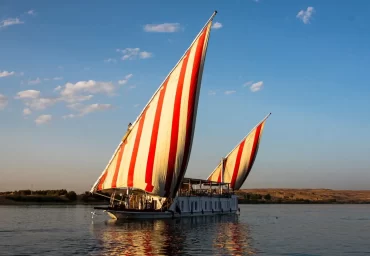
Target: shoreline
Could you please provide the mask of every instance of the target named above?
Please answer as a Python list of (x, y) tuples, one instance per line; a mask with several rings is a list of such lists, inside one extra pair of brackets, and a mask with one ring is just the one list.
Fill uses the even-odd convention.
[[(268, 189), (242, 189), (234, 192), (238, 197), (238, 204), (370, 204), (370, 190), (342, 190), (320, 189), (283, 189), (272, 188)], [(23, 206), (42, 205), (109, 205), (109, 199), (100, 196), (92, 195), (88, 192), (77, 195), (74, 191), (60, 190), (42, 190), (36, 191), (22, 190), (11, 192), (0, 192), (0, 205), (19, 205)]]

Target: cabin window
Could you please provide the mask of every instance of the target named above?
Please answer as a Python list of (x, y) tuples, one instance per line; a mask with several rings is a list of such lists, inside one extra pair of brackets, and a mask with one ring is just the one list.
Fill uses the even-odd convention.
[(181, 209), (183, 212), (184, 208), (184, 201), (181, 201)]
[(205, 210), (207, 210), (207, 202), (205, 202)]
[(195, 210), (197, 210), (197, 202), (195, 202)]

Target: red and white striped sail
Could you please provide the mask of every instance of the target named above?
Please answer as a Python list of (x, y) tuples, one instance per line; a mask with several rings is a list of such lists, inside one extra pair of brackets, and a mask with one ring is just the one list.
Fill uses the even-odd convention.
[(141, 189), (151, 194), (163, 197), (172, 197), (176, 192), (185, 174), (191, 150), (196, 119), (199, 95), (204, 64), (211, 26), (215, 12), (198, 35), (180, 60), (169, 74), (125, 135), (115, 152), (110, 162), (92, 188), (91, 192), (114, 188), (132, 188)]
[[(223, 166), (221, 162), (210, 175), (207, 179), (210, 181), (230, 183), (230, 188), (237, 190), (242, 186), (250, 172), (255, 161), (259, 146), (262, 135), (263, 130), (266, 119), (270, 116), (271, 112), (255, 127), (249, 133), (223, 160)], [(224, 170), (222, 174), (222, 169)]]

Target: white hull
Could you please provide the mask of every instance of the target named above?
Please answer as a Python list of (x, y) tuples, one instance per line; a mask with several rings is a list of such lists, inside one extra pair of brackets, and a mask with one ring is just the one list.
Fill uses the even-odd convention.
[(176, 197), (169, 210), (170, 211), (144, 211), (136, 210), (138, 211), (130, 210), (114, 210), (112, 209), (106, 210), (107, 214), (113, 219), (162, 219), (179, 218), (199, 216), (228, 215), (232, 214), (236, 214), (238, 210), (238, 204), (237, 197), (234, 195), (230, 197), (220, 197), (198, 196), (184, 196)]

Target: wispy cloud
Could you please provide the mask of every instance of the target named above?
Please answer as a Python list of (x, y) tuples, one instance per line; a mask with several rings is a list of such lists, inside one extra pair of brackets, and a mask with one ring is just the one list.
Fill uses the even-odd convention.
[(15, 75), (15, 72), (13, 71), (10, 72), (5, 70), (4, 71), (0, 71), (0, 78), (4, 77), (11, 76)]
[(258, 81), (260, 82), (257, 82), (251, 85), (250, 89), (252, 92), (256, 92), (262, 89), (263, 85), (263, 81)]
[(155, 32), (166, 33), (170, 33), (177, 32), (180, 28), (180, 24), (178, 23), (165, 23), (161, 24), (146, 24), (144, 27), (144, 31), (149, 32)]
[(253, 85), (253, 81), (249, 81), (245, 83), (244, 82), (243, 87), (247, 87), (251, 85), (252, 83)]
[(130, 88), (128, 89), (134, 89), (138, 86), (134, 85), (132, 85), (128, 87)]
[(141, 51), (140, 48), (128, 48), (124, 49), (117, 49), (115, 50), (123, 55), (121, 58), (123, 60), (133, 60), (138, 58), (141, 59), (146, 59), (152, 57), (153, 54), (149, 52), (145, 51)]
[(218, 22), (215, 22), (212, 26), (213, 29), (219, 29), (223, 27), (222, 23)]
[(54, 77), (53, 80), (63, 80), (63, 77)]
[(314, 7), (307, 7), (306, 11), (304, 10), (300, 10), (296, 16), (297, 18), (302, 20), (304, 24), (309, 24), (313, 14), (314, 14), (315, 10)]
[(29, 80), (28, 83), (29, 85), (33, 85), (40, 84), (42, 82), (40, 78), (38, 77), (34, 80)]
[(216, 95), (216, 91), (211, 90), (208, 92), (208, 96), (209, 95), (211, 96)]
[(0, 95), (0, 110), (6, 109), (4, 108), (6, 107), (8, 103), (8, 99), (5, 95), (1, 94)]
[(112, 105), (110, 104), (97, 104), (85, 105), (78, 103), (74, 104), (67, 105), (69, 106), (67, 107), (73, 110), (78, 112), (76, 113), (78, 114), (71, 114), (63, 116), (63, 119), (73, 118), (77, 117), (81, 117), (88, 114), (95, 112), (107, 110), (112, 108)]
[(52, 119), (52, 115), (41, 115), (35, 119), (35, 123), (38, 125), (49, 123)]
[(14, 25), (22, 24), (25, 23), (18, 18), (10, 18), (8, 19), (7, 19), (0, 21), (0, 29), (3, 28)]
[(123, 85), (125, 85), (133, 75), (134, 74), (129, 74), (125, 76), (124, 79), (118, 81), (118, 84)]
[(25, 108), (23, 111), (23, 115), (27, 116), (28, 115), (32, 114), (32, 112), (29, 108)]
[(60, 86), (55, 87), (54, 90), (55, 91), (60, 91), (62, 88), (62, 86), (58, 85)]
[(27, 10), (27, 14), (33, 16), (37, 15), (36, 14), (36, 12), (32, 9), (28, 11)]
[(109, 59), (105, 59), (104, 62), (109, 63), (115, 63), (118, 61), (116, 59), (112, 58), (107, 58)]
[(236, 91), (234, 90), (228, 90), (223, 93), (226, 95), (230, 95), (236, 93)]

